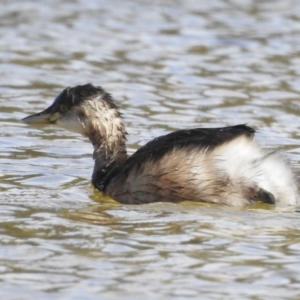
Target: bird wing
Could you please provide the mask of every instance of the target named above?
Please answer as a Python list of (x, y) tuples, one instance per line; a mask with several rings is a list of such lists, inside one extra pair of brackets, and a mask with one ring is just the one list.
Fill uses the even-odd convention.
[(137, 165), (141, 163), (146, 159), (149, 159), (155, 162), (174, 149), (191, 148), (206, 149), (207, 151), (211, 151), (218, 146), (229, 142), (241, 136), (244, 136), (250, 139), (252, 139), (255, 133), (254, 129), (244, 124), (234, 126), (218, 128), (199, 128), (187, 130), (179, 130), (163, 136), (161, 136), (152, 140), (142, 147), (128, 159), (128, 163)]
[(221, 145), (229, 142), (241, 136), (245, 136), (251, 140), (255, 133), (254, 129), (244, 124), (234, 126), (218, 128), (198, 128), (187, 130), (180, 130), (155, 138), (136, 151), (125, 163), (115, 168), (108, 176), (106, 183), (114, 176), (120, 176), (124, 180), (133, 169), (138, 170), (147, 161), (153, 163), (157, 162), (163, 157), (175, 149), (178, 150), (185, 148), (190, 149), (196, 149), (210, 151)]

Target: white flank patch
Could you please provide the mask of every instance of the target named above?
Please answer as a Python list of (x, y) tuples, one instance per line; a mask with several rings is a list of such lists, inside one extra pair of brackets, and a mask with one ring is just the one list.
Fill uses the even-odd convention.
[(213, 162), (217, 169), (228, 175), (232, 182), (237, 182), (237, 184), (242, 184), (250, 186), (254, 184), (259, 187), (273, 194), (276, 200), (277, 205), (300, 205), (299, 193), (293, 170), (287, 162), (281, 157), (279, 153), (275, 153), (269, 152), (261, 148), (254, 142), (245, 137), (240, 137), (230, 142), (216, 148), (212, 153)]

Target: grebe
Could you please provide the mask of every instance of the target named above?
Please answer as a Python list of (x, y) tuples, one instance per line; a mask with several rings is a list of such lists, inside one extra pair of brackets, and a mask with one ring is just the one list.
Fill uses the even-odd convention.
[(214, 203), (233, 206), (244, 206), (261, 201), (267, 203), (279, 205), (299, 205), (300, 201), (298, 181), (298, 177), (287, 161), (275, 152), (271, 152), (261, 148), (253, 139), (256, 130), (243, 124), (229, 127), (217, 128), (200, 128), (185, 130), (180, 130), (155, 138), (139, 149), (129, 157), (126, 150), (126, 134), (121, 115), (118, 110), (111, 95), (100, 87), (87, 84), (64, 89), (57, 97), (49, 108), (39, 113), (27, 117), (22, 120), (26, 123), (55, 123), (72, 131), (78, 132), (89, 138), (94, 148), (93, 157), (95, 161), (92, 177), (92, 184), (99, 190), (121, 203), (128, 204), (141, 204), (155, 202), (172, 202), (177, 203), (185, 200)]

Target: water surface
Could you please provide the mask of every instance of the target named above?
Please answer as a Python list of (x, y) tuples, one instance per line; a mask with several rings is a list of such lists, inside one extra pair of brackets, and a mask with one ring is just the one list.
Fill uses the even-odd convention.
[(0, 162), (0, 299), (265, 299), (300, 299), (300, 247), (299, 214), (296, 208), (284, 209), (261, 205), (239, 209), (192, 203), (131, 206), (121, 205), (95, 191), (89, 182), (94, 162), (91, 157), (92, 147), (85, 138), (57, 127), (28, 126), (19, 122), (21, 118), (46, 108), (64, 87), (90, 82), (100, 85), (113, 94), (125, 118), (130, 154), (150, 139), (177, 129), (205, 126), (210, 127), (246, 123), (259, 129), (257, 137), (265, 146), (282, 150), (296, 166), (300, 158), (300, 101), (300, 3), (291, 0), (263, 1), (246, 0), (180, 1), (163, 0), (159, 1), (136, 0), (124, 1), (29, 1), (15, 2), (2, 1), (0, 16), (0, 93), (1, 97)]

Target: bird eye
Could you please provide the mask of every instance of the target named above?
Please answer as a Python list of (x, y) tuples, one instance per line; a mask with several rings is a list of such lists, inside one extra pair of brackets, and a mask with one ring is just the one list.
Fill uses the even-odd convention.
[(60, 111), (62, 112), (66, 112), (67, 110), (67, 106), (63, 105), (60, 106)]

